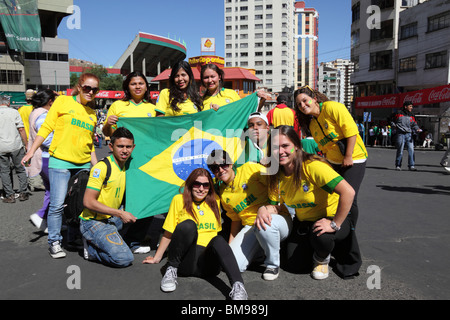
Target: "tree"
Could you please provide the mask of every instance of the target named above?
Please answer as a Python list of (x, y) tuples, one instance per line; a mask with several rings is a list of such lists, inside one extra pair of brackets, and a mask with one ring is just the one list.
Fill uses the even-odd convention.
[[(95, 65), (83, 68), (83, 73), (88, 72), (96, 75), (100, 80), (100, 90), (122, 91), (122, 87), (123, 77), (120, 75), (110, 75), (105, 67), (101, 65)], [(79, 75), (73, 73), (70, 76), (70, 84), (72, 88), (76, 85), (79, 79)]]

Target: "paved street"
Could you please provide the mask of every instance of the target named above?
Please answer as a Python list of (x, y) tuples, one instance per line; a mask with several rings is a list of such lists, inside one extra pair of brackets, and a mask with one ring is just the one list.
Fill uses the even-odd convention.
[[(394, 170), (395, 149), (368, 148), (369, 156), (366, 173), (359, 195), (360, 216), (357, 231), (363, 262), (359, 277), (352, 280), (343, 280), (331, 271), (329, 279), (320, 281), (314, 280), (307, 274), (291, 274), (282, 270), (278, 279), (270, 282), (261, 279), (261, 270), (257, 268), (242, 274), (250, 300), (444, 300), (450, 299), (450, 275), (448, 271), (450, 238), (450, 177), (439, 164), (443, 151), (416, 151), (416, 172), (407, 171), (405, 158), (403, 171)], [(69, 252), (65, 259), (54, 260), (48, 255), (46, 235), (31, 224), (28, 217), (42, 204), (43, 192), (33, 192), (29, 201), (11, 204), (0, 203), (0, 299), (77, 299), (96, 300), (100, 299), (199, 300), (226, 300), (230, 289), (224, 274), (211, 281), (195, 278), (179, 278), (177, 291), (169, 294), (162, 292), (159, 287), (161, 278), (160, 269), (165, 261), (158, 265), (142, 265), (142, 261), (146, 255), (135, 255), (135, 263), (127, 269), (115, 269), (84, 260), (77, 252)], [(100, 158), (108, 150), (104, 148), (98, 152)]]

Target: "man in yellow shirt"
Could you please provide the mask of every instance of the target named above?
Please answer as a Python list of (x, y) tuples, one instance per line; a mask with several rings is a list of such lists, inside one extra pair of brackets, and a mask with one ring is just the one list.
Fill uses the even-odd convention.
[(125, 267), (130, 266), (134, 259), (133, 254), (128, 246), (123, 240), (119, 232), (124, 223), (134, 223), (137, 218), (130, 213), (120, 209), (125, 189), (125, 164), (131, 155), (134, 148), (134, 138), (132, 134), (128, 129), (121, 127), (114, 131), (109, 146), (113, 154), (106, 159), (110, 162), (111, 170), (111, 174), (106, 184), (104, 183), (107, 169), (106, 164), (102, 161), (98, 162), (91, 170), (89, 179), (85, 193), (83, 203), (85, 207), (80, 216), (80, 230), (83, 236), (84, 249), (84, 255), (85, 259), (99, 261), (107, 265), (115, 267)]

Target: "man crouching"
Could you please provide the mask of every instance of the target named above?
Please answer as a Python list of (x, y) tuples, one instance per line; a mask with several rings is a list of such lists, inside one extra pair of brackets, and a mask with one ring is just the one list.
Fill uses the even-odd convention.
[(134, 258), (132, 252), (119, 233), (124, 223), (134, 223), (137, 218), (130, 213), (120, 209), (124, 194), (126, 177), (125, 168), (125, 163), (129, 158), (135, 146), (133, 134), (127, 129), (122, 127), (115, 131), (111, 137), (109, 145), (112, 154), (104, 159), (110, 163), (111, 170), (109, 178), (107, 182), (104, 181), (107, 174), (107, 164), (103, 161), (99, 161), (96, 165), (92, 167), (83, 202), (85, 208), (80, 216), (80, 230), (83, 236), (84, 250), (84, 258), (88, 260), (97, 261), (113, 267), (127, 267), (133, 262)]

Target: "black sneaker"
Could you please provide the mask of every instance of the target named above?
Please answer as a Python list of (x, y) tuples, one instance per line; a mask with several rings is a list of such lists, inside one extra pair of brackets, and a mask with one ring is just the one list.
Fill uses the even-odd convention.
[(264, 272), (263, 275), (263, 279), (269, 281), (274, 280), (278, 277), (279, 273), (279, 268), (277, 267), (273, 268), (271, 267), (267, 267)]

